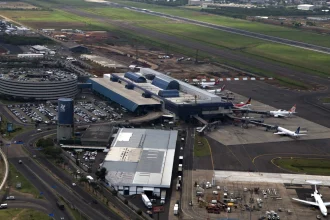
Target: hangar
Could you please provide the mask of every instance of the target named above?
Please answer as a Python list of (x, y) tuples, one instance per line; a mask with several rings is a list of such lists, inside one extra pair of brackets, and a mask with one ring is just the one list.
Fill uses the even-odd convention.
[(122, 195), (130, 195), (139, 194), (143, 192), (150, 193), (160, 196), (161, 188), (170, 188), (171, 184), (172, 172), (176, 146), (178, 131), (172, 130), (137, 129), (136, 129), (120, 128), (112, 143), (109, 151), (103, 163), (103, 165), (107, 170), (106, 180)]

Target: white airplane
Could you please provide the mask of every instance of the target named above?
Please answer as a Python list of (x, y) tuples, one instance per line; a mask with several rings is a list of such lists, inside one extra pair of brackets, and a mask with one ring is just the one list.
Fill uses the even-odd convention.
[(284, 110), (280, 109), (275, 111), (269, 111), (269, 115), (273, 116), (274, 117), (288, 117), (295, 113), (296, 113), (296, 105), (295, 105), (289, 110)]
[(321, 183), (323, 182), (317, 181), (305, 181), (307, 182), (315, 185), (315, 190), (313, 194), (310, 195), (313, 197), (314, 197), (315, 202), (314, 202), (292, 198), (293, 200), (306, 204), (316, 206), (318, 206), (323, 216), (327, 216), (327, 206), (330, 206), (330, 202), (323, 202), (322, 197), (322, 196), (318, 191), (316, 185)]
[(202, 88), (205, 89), (207, 87), (212, 87), (218, 84), (219, 84), (220, 80), (218, 79), (217, 81), (211, 82), (202, 82), (198, 85)]
[(301, 133), (306, 133), (306, 131), (300, 132), (300, 127), (298, 127), (296, 131), (292, 131), (284, 128), (282, 127), (277, 127), (277, 132), (273, 134), (282, 135), (284, 135), (293, 137), (297, 138), (301, 136), (305, 135), (307, 134), (303, 134)]
[(225, 90), (225, 85), (223, 85), (220, 89), (210, 90), (206, 90), (207, 92), (215, 94), (219, 94)]

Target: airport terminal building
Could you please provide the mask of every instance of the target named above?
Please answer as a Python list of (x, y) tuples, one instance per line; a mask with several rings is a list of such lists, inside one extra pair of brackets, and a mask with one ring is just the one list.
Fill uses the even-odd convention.
[(104, 161), (102, 166), (106, 168), (108, 172), (106, 178), (110, 185), (116, 189), (121, 195), (132, 195), (144, 192), (159, 196), (162, 188), (170, 188), (171, 184), (172, 173), (177, 139), (178, 131), (172, 130), (137, 129), (121, 128), (117, 133), (112, 143), (109, 151)]
[(148, 68), (141, 68), (139, 73), (132, 72), (105, 74), (103, 78), (90, 78), (88, 82), (91, 84), (92, 90), (107, 99), (114, 101), (132, 112), (157, 110), (161, 110), (182, 119), (186, 120), (194, 116), (198, 116), (206, 118), (215, 117), (220, 117), (230, 112), (232, 107), (232, 103), (222, 101), (221, 97), (184, 82)]

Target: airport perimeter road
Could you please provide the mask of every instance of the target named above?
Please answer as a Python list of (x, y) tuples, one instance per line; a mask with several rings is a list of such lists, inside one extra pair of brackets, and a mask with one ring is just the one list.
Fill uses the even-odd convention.
[[(21, 174), (39, 190), (43, 197), (49, 201), (50, 207), (44, 206), (42, 207), (47, 207), (47, 211), (52, 211), (47, 214), (53, 213), (51, 214), (54, 214), (54, 219), (56, 220), (60, 220), (62, 216), (66, 219), (71, 219), (70, 215), (68, 214), (66, 210), (62, 211), (57, 208), (56, 204), (57, 198), (56, 196), (49, 186), (47, 186), (44, 182), (39, 179), (40, 177), (34, 172), (30, 169), (28, 167), (30, 163), (34, 163), (33, 162), (28, 160), (30, 159), (26, 157), (22, 158), (20, 158), (24, 160), (24, 164), (18, 164), (18, 162), (19, 158), (9, 158), (9, 160)], [(21, 201), (18, 197), (16, 201)], [(10, 209), (10, 205), (9, 203), (9, 207)], [(15, 207), (15, 205), (12, 206)], [(9, 154), (10, 156), (10, 151)]]
[(138, 12), (148, 14), (165, 18), (182, 21), (188, 23), (201, 26), (210, 28), (222, 31), (236, 34), (245, 36), (259, 39), (273, 42), (287, 45), (323, 53), (330, 54), (330, 48), (320, 46), (306, 43), (298, 41), (291, 40), (283, 38), (266, 35), (235, 28), (219, 25), (209, 23), (181, 17), (153, 11), (134, 7), (132, 7), (115, 3), (106, 3), (112, 5), (119, 6)]
[(194, 135), (194, 128), (188, 127), (187, 130), (186, 143), (184, 147), (184, 162), (183, 183), (181, 195), (181, 206), (182, 214), (186, 217), (192, 219), (194, 219), (196, 216), (193, 212), (192, 206), (189, 205), (189, 202), (193, 200), (192, 176), (193, 168), (193, 157)]
[[(58, 209), (57, 210), (55, 205), (49, 202), (44, 199), (37, 199), (28, 197), (24, 195), (16, 195), (15, 193), (9, 194), (15, 196), (15, 200), (7, 200), (4, 202), (8, 204), (8, 208), (25, 208), (30, 209), (37, 210), (44, 213), (48, 215), (50, 214), (54, 214), (54, 218), (57, 219), (64, 216), (65, 220), (67, 216), (70, 219), (67, 215), (68, 214)], [(48, 197), (48, 195), (45, 195), (44, 198)]]
[[(53, 134), (56, 131), (52, 130), (50, 131), (36, 133), (32, 131), (21, 134), (16, 137), (16, 140), (20, 140), (24, 142), (27, 150), (32, 154), (37, 155), (36, 159), (30, 159), (23, 149), (20, 150), (21, 146), (16, 145), (9, 147), (8, 155), (10, 159), (24, 176), (30, 176), (34, 177), (32, 180), (34, 185), (44, 186), (44, 188), (48, 188), (48, 194), (54, 192), (60, 195), (91, 219), (96, 219), (100, 220), (105, 219), (122, 219), (102, 204), (91, 204), (94, 198), (78, 186), (72, 187), (72, 179), (52, 164), (37, 151), (28, 145), (31, 143), (44, 136)], [(18, 160), (22, 160), (24, 164), (18, 164)], [(41, 165), (49, 170), (46, 170), (40, 166)], [(55, 178), (52, 174), (53, 174), (57, 177)]]

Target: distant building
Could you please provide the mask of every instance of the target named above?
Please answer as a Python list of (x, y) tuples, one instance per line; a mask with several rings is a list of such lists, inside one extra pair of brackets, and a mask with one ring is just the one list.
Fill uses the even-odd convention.
[(81, 141), (83, 146), (106, 146), (110, 143), (110, 139), (113, 133), (113, 127), (109, 125), (102, 125), (104, 126), (96, 125), (92, 125), (87, 128), (87, 130), (82, 134), (81, 139)]
[(74, 52), (75, 53), (89, 53), (89, 49), (86, 47), (79, 45), (75, 46), (70, 47), (70, 51)]
[(37, 54), (33, 53), (29, 53), (27, 54), (18, 54), (17, 57), (20, 58), (43, 58), (44, 56), (44, 54)]
[(38, 45), (33, 45), (35, 46), (31, 46), (31, 50), (35, 52), (36, 53), (44, 54), (48, 52), (49, 50), (50, 52), (50, 49), (44, 46)]
[(314, 5), (304, 4), (300, 4), (302, 5), (298, 5), (297, 8), (299, 10), (314, 10), (315, 8), (315, 6)]

